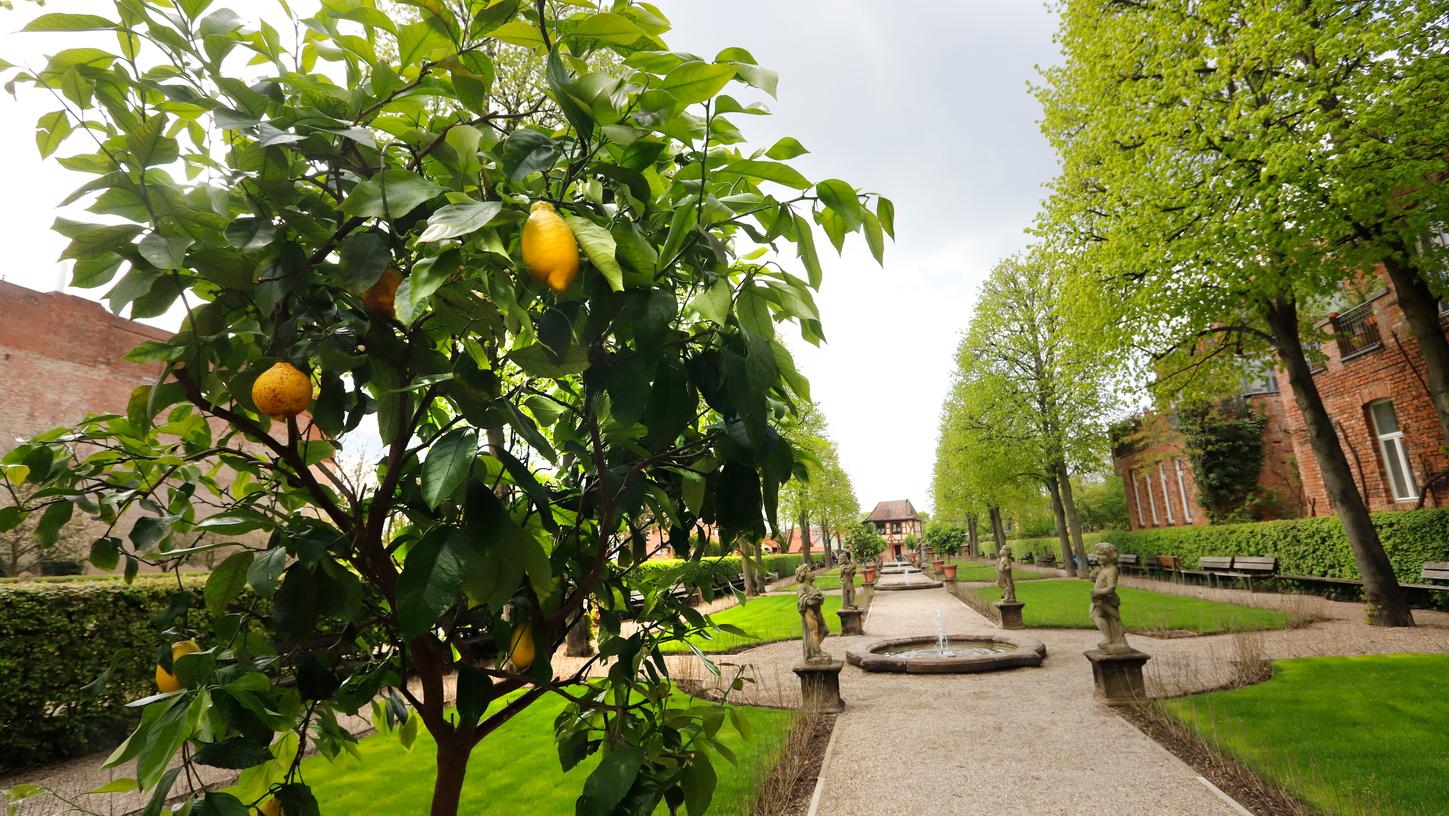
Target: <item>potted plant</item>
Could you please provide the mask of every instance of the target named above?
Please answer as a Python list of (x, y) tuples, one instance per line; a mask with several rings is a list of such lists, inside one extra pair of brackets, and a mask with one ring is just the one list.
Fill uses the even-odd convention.
[(865, 584), (873, 585), (877, 575), (877, 564), (880, 554), (885, 550), (885, 540), (872, 524), (861, 523), (851, 528), (846, 532), (845, 543), (858, 564), (862, 565), (862, 579)]

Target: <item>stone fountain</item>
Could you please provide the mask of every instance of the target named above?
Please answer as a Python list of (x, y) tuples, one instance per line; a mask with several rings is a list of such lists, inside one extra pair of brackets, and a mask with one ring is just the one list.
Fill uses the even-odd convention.
[(1034, 638), (990, 632), (947, 635), (945, 631), (939, 608), (937, 609), (937, 637), (914, 637), (890, 639), (867, 644), (859, 650), (848, 650), (846, 659), (850, 664), (871, 672), (935, 673), (974, 673), (1040, 665), (1046, 656), (1046, 646)]

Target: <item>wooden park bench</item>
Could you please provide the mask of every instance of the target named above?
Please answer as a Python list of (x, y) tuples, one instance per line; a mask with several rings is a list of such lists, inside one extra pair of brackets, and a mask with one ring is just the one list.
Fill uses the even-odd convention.
[[(1118, 562), (1121, 569), (1135, 572), (1143, 571), (1144, 566), (1139, 555), (1130, 553), (1124, 553), (1118, 555)], [(1094, 560), (1094, 556), (1088, 556), (1089, 564)]]
[(1217, 572), (1224, 572), (1231, 569), (1232, 561), (1232, 556), (1204, 556), (1199, 559), (1198, 569), (1179, 568), (1179, 574), (1185, 578), (1200, 578), (1205, 582), (1210, 583), (1214, 581), (1213, 575)]
[(1220, 584), (1224, 579), (1245, 581), (1249, 590), (1253, 592), (1253, 579), (1274, 578), (1277, 572), (1277, 557), (1253, 556), (1204, 556), (1199, 559), (1199, 568), (1195, 570), (1181, 570), (1184, 575), (1204, 576), (1211, 584)]
[(1158, 555), (1149, 557), (1148, 572), (1154, 571), (1165, 573), (1169, 579), (1180, 578), (1181, 560), (1177, 555)]
[(1040, 556), (1039, 561), (1042, 565), (1051, 566), (1055, 566), (1055, 558), (1054, 554), (1050, 552), (1046, 552)]

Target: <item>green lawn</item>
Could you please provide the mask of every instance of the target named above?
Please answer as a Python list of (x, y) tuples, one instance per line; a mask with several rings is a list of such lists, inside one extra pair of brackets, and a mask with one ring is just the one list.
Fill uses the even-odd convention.
[(1449, 654), (1395, 654), (1347, 657), (1323, 657), (1276, 661), (1274, 678), (1258, 685), (1166, 701), (1166, 711), (1227, 752), (1285, 787), (1308, 804), (1330, 816), (1441, 814), (1449, 805), (1449, 721)]
[[(471, 756), (459, 813), (572, 814), (585, 781), (599, 761), (598, 754), (563, 774), (555, 745), (553, 721), (567, 702), (555, 695), (548, 695), (512, 719), (483, 741)], [(378, 816), (427, 813), (435, 774), (435, 744), (424, 728), (410, 751), (404, 749), (395, 733), (379, 734), (360, 740), (361, 761), (345, 754), (335, 762), (316, 754), (302, 762), (303, 773), (324, 813)], [(750, 726), (751, 739), (745, 742), (728, 723), (720, 730), (721, 738), (739, 757), (737, 766), (720, 757), (711, 757), (719, 782), (709, 813), (749, 814), (758, 784), (774, 765), (775, 757), (790, 727), (790, 713), (786, 710), (739, 707)]]
[[(1277, 629), (1289, 624), (1289, 616), (1282, 612), (1124, 587), (1120, 587), (1122, 618), (1129, 632), (1185, 630), (1200, 634)], [(1023, 620), (1028, 628), (1094, 628), (1090, 615), (1090, 581), (1076, 579), (1053, 579), (1019, 583), (1016, 598), (1024, 603)], [(989, 603), (1000, 599), (1000, 589), (993, 586), (970, 590)]]
[[(959, 560), (951, 563), (957, 564), (957, 580), (963, 582), (995, 582), (997, 577), (996, 570), (993, 564), (986, 564), (979, 561)], [(1013, 577), (1017, 582), (1035, 580), (1052, 577), (1048, 575), (1026, 570), (1018, 567), (1013, 569)]]
[[(841, 585), (839, 570), (838, 568), (816, 575), (814, 582), (815, 586), (823, 591), (840, 589)], [(863, 587), (863, 582), (858, 570), (854, 582), (857, 587)]]
[[(746, 637), (723, 631), (714, 631), (707, 637), (695, 637), (692, 642), (703, 652), (716, 653), (733, 651), (770, 642), (801, 638), (801, 619), (796, 604), (796, 596), (792, 595), (766, 595), (750, 599), (744, 603), (710, 615), (715, 624), (729, 624), (745, 632)], [(826, 594), (823, 607), (826, 622), (833, 632), (839, 633), (839, 619), (834, 613), (841, 608), (841, 596)], [(673, 642), (664, 645), (663, 651), (683, 652), (689, 650), (685, 643)]]

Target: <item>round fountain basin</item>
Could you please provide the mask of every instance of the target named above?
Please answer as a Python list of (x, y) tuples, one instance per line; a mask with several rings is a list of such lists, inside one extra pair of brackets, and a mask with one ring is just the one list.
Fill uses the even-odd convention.
[(1040, 665), (1046, 656), (1046, 648), (1040, 641), (1022, 636), (985, 633), (949, 636), (942, 647), (938, 638), (924, 637), (890, 639), (869, 644), (859, 651), (847, 651), (847, 659), (850, 664), (872, 672), (933, 673), (974, 673)]

